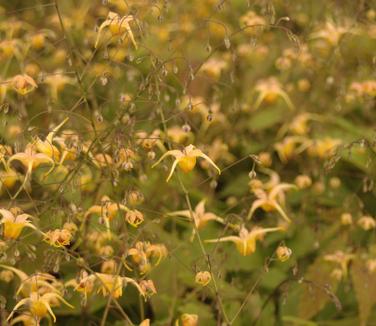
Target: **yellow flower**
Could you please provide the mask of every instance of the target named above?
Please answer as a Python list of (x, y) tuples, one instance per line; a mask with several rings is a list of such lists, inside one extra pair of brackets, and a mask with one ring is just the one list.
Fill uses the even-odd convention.
[(214, 79), (218, 79), (221, 75), (222, 71), (226, 69), (228, 65), (226, 61), (222, 59), (215, 58), (211, 58), (208, 60), (201, 66), (200, 71), (201, 72), (205, 74)]
[[(127, 255), (132, 258), (132, 261), (137, 264), (141, 274), (144, 274), (150, 271), (152, 265), (157, 266), (163, 258), (167, 257), (167, 248), (162, 244), (151, 244), (148, 242), (144, 242), (138, 241), (133, 248), (128, 250)], [(127, 268), (131, 270), (128, 265), (125, 264)]]
[(46, 76), (44, 80), (45, 83), (49, 86), (51, 97), (54, 101), (56, 101), (58, 97), (58, 93), (64, 89), (65, 85), (69, 84), (74, 86), (75, 82), (76, 81), (72, 78), (65, 75), (64, 75), (63, 71), (59, 70), (53, 73)]
[(82, 271), (82, 272), (78, 281), (75, 279), (70, 280), (65, 283), (66, 288), (67, 287), (71, 286), (75, 289), (74, 290), (78, 292), (83, 293), (85, 301), (87, 300), (87, 295), (93, 292), (95, 281), (95, 275), (89, 275), (86, 271)]
[(308, 113), (302, 113), (295, 117), (291, 123), (289, 125), (289, 130), (295, 134), (298, 135), (302, 136), (306, 135), (309, 131), (308, 121), (311, 119), (311, 115)]
[(122, 291), (123, 287), (129, 283), (133, 284), (138, 290), (140, 294), (144, 296), (144, 292), (138, 283), (131, 278), (126, 277), (122, 277), (118, 275), (114, 275), (102, 273), (95, 273), (96, 277), (98, 278), (101, 283), (101, 285), (98, 292), (102, 292), (103, 296), (111, 295), (112, 297), (117, 298), (121, 297), (123, 292)]
[(273, 77), (269, 77), (271, 78), (261, 80), (256, 84), (255, 91), (259, 94), (254, 105), (255, 109), (259, 108), (259, 107), (263, 102), (272, 103), (276, 101), (279, 96), (284, 100), (287, 105), (289, 109), (293, 110), (294, 106), (290, 99), (288, 95), (283, 89), (279, 81)]
[(137, 50), (137, 44), (134, 37), (132, 30), (129, 23), (136, 20), (132, 15), (123, 16), (122, 17), (116, 13), (110, 11), (106, 19), (100, 26), (98, 31), (98, 35), (95, 44), (95, 48), (99, 47), (98, 46), (100, 36), (103, 30), (108, 27), (108, 28), (113, 36), (122, 36), (120, 35), (128, 36)]
[(16, 292), (17, 296), (21, 292), (24, 296), (28, 296), (34, 292), (38, 292), (42, 289), (54, 292), (59, 292), (56, 288), (57, 284), (55, 277), (47, 273), (37, 273), (30, 275), (28, 275), (22, 271), (16, 268), (9, 266), (0, 264), (0, 267), (10, 271), (19, 277), (21, 283), (19, 287)]
[(7, 164), (5, 167), (5, 171), (0, 171), (0, 195), (2, 195), (4, 191), (4, 190), (8, 190), (12, 188), (19, 179), (17, 172), (10, 168), (9, 168)]
[(35, 143), (36, 150), (41, 153), (46, 155), (55, 161), (59, 161), (60, 157), (60, 152), (55, 145), (53, 145), (54, 136), (58, 131), (69, 119), (70, 118), (66, 118), (65, 120), (56, 127), (49, 133), (44, 141), (43, 141), (38, 137), (36, 138)]
[(374, 218), (370, 216), (362, 216), (357, 222), (357, 223), (362, 229), (366, 231), (376, 228), (376, 222)]
[(9, 81), (14, 90), (21, 95), (25, 95), (31, 92), (38, 87), (36, 83), (33, 78), (25, 74), (21, 75), (17, 75), (15, 76)]
[(21, 299), (16, 305), (13, 309), (10, 315), (8, 316), (7, 321), (11, 319), (15, 311), (22, 306), (27, 305), (31, 314), (38, 320), (39, 320), (45, 317), (49, 314), (52, 316), (54, 322), (56, 322), (56, 317), (53, 312), (51, 306), (51, 302), (60, 301), (67, 305), (69, 308), (75, 308), (66, 301), (58, 294), (53, 292), (49, 292), (42, 295), (36, 292), (32, 292), (28, 298)]
[(48, 163), (52, 165), (50, 169), (45, 175), (47, 176), (54, 169), (55, 163), (53, 159), (47, 155), (43, 153), (36, 153), (36, 149), (34, 144), (28, 144), (26, 147), (24, 152), (20, 152), (15, 154), (11, 156), (8, 162), (8, 166), (12, 161), (19, 161), (26, 169), (26, 173), (22, 184), (19, 189), (16, 193), (12, 198), (16, 198), (20, 192), (24, 189), (27, 182), (31, 178), (32, 170), (36, 168), (41, 164)]
[(246, 256), (251, 254), (255, 252), (256, 248), (256, 240), (262, 239), (262, 238), (266, 233), (285, 230), (281, 227), (267, 228), (255, 227), (250, 231), (243, 227), (242, 227), (239, 233), (239, 236), (230, 236), (219, 238), (220, 239), (205, 240), (205, 242), (210, 243), (225, 242), (229, 241), (235, 243), (237, 249), (241, 255)]
[(196, 283), (201, 285), (204, 286), (208, 285), (210, 282), (212, 277), (211, 276), (210, 272), (206, 271), (201, 271), (197, 273), (195, 277), (195, 281)]
[(343, 253), (345, 252), (338, 250), (333, 254), (329, 254), (324, 256), (324, 260), (330, 262), (337, 263), (340, 267), (341, 274), (345, 277), (347, 276), (348, 272), (348, 266), (350, 261), (355, 258), (354, 254)]
[(327, 21), (324, 27), (315, 32), (311, 34), (311, 39), (321, 39), (325, 40), (328, 44), (332, 46), (336, 46), (339, 42), (342, 36), (347, 33), (351, 32), (351, 28), (349, 26), (345, 26), (335, 25), (333, 21)]
[[(181, 317), (182, 326), (197, 326), (198, 324), (198, 315), (194, 314), (183, 313)], [(178, 322), (177, 325), (179, 325)]]
[(307, 175), (298, 175), (295, 179), (295, 183), (299, 189), (305, 189), (311, 186), (312, 184), (312, 179)]
[(152, 296), (153, 295), (157, 293), (157, 291), (155, 287), (154, 282), (151, 280), (141, 280), (139, 285), (142, 291), (142, 293), (145, 298), (145, 299)]
[(140, 211), (136, 210), (130, 210), (126, 212), (125, 219), (130, 225), (134, 227), (138, 227), (144, 220), (143, 214)]
[(51, 230), (44, 233), (44, 241), (45, 241), (52, 246), (57, 247), (61, 247), (68, 246), (70, 243), (71, 239), (73, 236), (71, 232), (69, 230), (65, 229), (54, 229), (56, 230)]
[(304, 137), (298, 136), (289, 136), (284, 138), (281, 142), (276, 143), (274, 146), (280, 159), (283, 163), (285, 163), (294, 156), (301, 153), (302, 152), (310, 146), (312, 142), (308, 139)]
[(286, 246), (282, 245), (283, 246), (279, 246), (276, 251), (277, 258), (282, 262), (284, 262), (288, 260), (292, 254), (292, 250)]
[(283, 204), (284, 200), (283, 192), (290, 189), (296, 188), (296, 186), (291, 184), (285, 183), (280, 183), (273, 186), (269, 189), (265, 189), (259, 188), (254, 189), (253, 192), (257, 198), (253, 203), (250, 209), (248, 214), (247, 219), (251, 219), (253, 215), (257, 208), (261, 207), (264, 211), (268, 212), (273, 211), (277, 211), (281, 215), (283, 219), (290, 223), (291, 221), (283, 209), (281, 203)]
[(10, 209), (12, 210), (0, 209), (0, 215), (2, 215), (2, 219), (0, 220), (0, 224), (3, 224), (3, 233), (5, 238), (10, 239), (17, 239), (20, 235), (24, 227), (28, 227), (35, 230), (37, 229), (29, 220), (32, 216), (28, 214), (20, 214), (21, 209), (15, 208)]
[(181, 168), (184, 173), (188, 173), (188, 172), (192, 171), (196, 164), (197, 157), (203, 158), (207, 161), (213, 166), (214, 166), (220, 175), (221, 171), (217, 165), (206, 155), (202, 151), (198, 149), (193, 145), (189, 145), (182, 150), (172, 150), (168, 151), (164, 154), (161, 157), (152, 167), (153, 168), (161, 162), (165, 158), (168, 156), (174, 156), (175, 160), (172, 166), (169, 174), (166, 180), (168, 182), (172, 175), (177, 165)]
[(38, 326), (38, 321), (30, 314), (28, 314), (24, 313), (26, 314), (22, 314), (13, 319), (12, 320), (10, 323), (11, 326), (16, 324), (18, 323), (22, 323), (23, 325), (24, 326)]
[[(202, 228), (206, 225), (208, 221), (217, 221), (223, 224), (224, 220), (220, 217), (214, 214), (215, 213), (206, 212), (205, 209), (205, 205), (206, 199), (202, 199), (197, 205), (192, 213), (193, 221), (198, 229)], [(188, 210), (181, 210), (183, 211), (178, 211), (169, 213), (166, 215), (171, 216), (180, 216), (188, 218), (186, 219), (191, 219), (191, 212)]]
[(315, 156), (323, 159), (329, 157), (334, 153), (336, 149), (342, 142), (340, 139), (335, 139), (330, 137), (326, 137), (326, 138), (315, 140), (311, 147), (309, 147), (308, 152), (311, 156)]
[(351, 225), (353, 222), (352, 215), (349, 213), (343, 213), (341, 216), (341, 224), (344, 225)]

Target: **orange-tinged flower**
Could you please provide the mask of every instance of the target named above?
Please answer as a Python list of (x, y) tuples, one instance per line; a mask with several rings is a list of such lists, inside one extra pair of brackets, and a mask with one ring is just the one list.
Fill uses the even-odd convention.
[(65, 229), (54, 229), (56, 230), (51, 230), (44, 233), (44, 241), (45, 241), (52, 246), (57, 247), (61, 247), (68, 246), (73, 236), (71, 232), (69, 230)]
[(32, 77), (29, 76), (25, 74), (21, 75), (17, 75), (15, 76), (9, 81), (14, 90), (21, 95), (25, 95), (31, 92), (37, 88), (38, 86)]
[(203, 158), (207, 161), (214, 167), (220, 175), (221, 171), (217, 165), (205, 154), (201, 150), (197, 149), (194, 145), (189, 145), (182, 150), (172, 150), (168, 151), (164, 154), (161, 157), (152, 167), (153, 169), (157, 165), (164, 159), (168, 156), (175, 156), (175, 161), (174, 161), (169, 174), (166, 180), (167, 183), (169, 181), (177, 165), (181, 168), (184, 173), (188, 173), (188, 172), (192, 171), (196, 164), (197, 157)]
[(255, 227), (249, 231), (246, 228), (242, 227), (239, 233), (239, 236), (229, 236), (216, 239), (206, 240), (204, 242), (211, 243), (224, 242), (228, 242), (228, 241), (232, 242), (236, 245), (237, 249), (241, 255), (246, 256), (251, 254), (255, 252), (256, 248), (256, 240), (262, 239), (262, 238), (266, 233), (278, 231), (282, 231), (285, 229), (281, 227), (267, 228)]

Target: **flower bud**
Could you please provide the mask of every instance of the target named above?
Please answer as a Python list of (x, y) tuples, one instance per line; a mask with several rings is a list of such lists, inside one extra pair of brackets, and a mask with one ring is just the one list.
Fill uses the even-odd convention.
[(210, 282), (211, 280), (211, 276), (210, 272), (206, 271), (201, 271), (197, 273), (195, 277), (195, 282), (203, 286), (207, 286)]
[(292, 254), (292, 250), (286, 246), (282, 245), (283, 246), (279, 246), (276, 251), (276, 254), (279, 261), (284, 262), (288, 260)]

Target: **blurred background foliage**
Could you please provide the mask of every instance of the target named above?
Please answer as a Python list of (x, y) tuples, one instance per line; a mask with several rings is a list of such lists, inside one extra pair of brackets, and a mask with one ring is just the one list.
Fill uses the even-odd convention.
[[(74, 1), (0, 0), (0, 138), (4, 163), (1, 172), (1, 208), (19, 207), (34, 217), (33, 222), (41, 232), (62, 228), (66, 222), (74, 223), (78, 229), (68, 245), (53, 247), (31, 229), (25, 229), (17, 240), (1, 239), (1, 265), (15, 266), (29, 275), (38, 271), (50, 273), (62, 284), (79, 277), (82, 270), (101, 272), (105, 262), (112, 261), (119, 267), (138, 240), (166, 246), (167, 255), (144, 274), (137, 267), (121, 269), (120, 274), (137, 280), (152, 279), (157, 292), (145, 303), (133, 286), (127, 286), (117, 302), (135, 325), (148, 318), (151, 325), (307, 325), (376, 325), (376, 304), (375, 188), (376, 2), (372, 0), (347, 1), (233, 0), (134, 0)], [(58, 325), (127, 325), (117, 306), (93, 291), (84, 303), (81, 293), (65, 286), (61, 293), (74, 307), (54, 306)], [(41, 165), (35, 168), (18, 197), (12, 198), (26, 176), (26, 169), (18, 162), (8, 160), (38, 137), (42, 139), (67, 117), (68, 121), (59, 131), (64, 143), (77, 155), (58, 165), (46, 176), (49, 166)], [(198, 160), (195, 170), (185, 174), (178, 168), (169, 182), (165, 182), (171, 162), (166, 160), (154, 168), (150, 167), (169, 149), (180, 150), (192, 143), (211, 158), (223, 171), (218, 176), (205, 160)], [(100, 205), (103, 196), (141, 212), (144, 222), (136, 228), (127, 224), (121, 211), (111, 221), (111, 238), (104, 237), (107, 231), (103, 218), (84, 216), (91, 206)], [(255, 227), (279, 227), (285, 230), (258, 237), (254, 253), (243, 256), (231, 242), (208, 243), (204, 240), (237, 235), (242, 227), (249, 230)], [(248, 220), (250, 207), (260, 198), (260, 189), (268, 190), (283, 183), (296, 185), (276, 199), (291, 220), (288, 224), (275, 207), (260, 206)], [(2, 270), (0, 284), (2, 326), (19, 299), (15, 294), (20, 282)], [(167, 215), (172, 212), (193, 209), (203, 200), (206, 210), (221, 218), (223, 223), (211, 221), (199, 228), (199, 236), (191, 237), (197, 230), (190, 219)], [(208, 270), (213, 280), (206, 286), (195, 283), (196, 272)], [(118, 26), (101, 28), (110, 11), (120, 16)], [(288, 249), (288, 260), (279, 259), (276, 250), (281, 247)], [(183, 320), (182, 314), (198, 315), (198, 321)], [(9, 178), (13, 170), (17, 175), (15, 182)], [(127, 17), (132, 17), (126, 29), (123, 24)], [(47, 325), (51, 320), (46, 317), (40, 322)], [(25, 79), (26, 74), (36, 85)]]

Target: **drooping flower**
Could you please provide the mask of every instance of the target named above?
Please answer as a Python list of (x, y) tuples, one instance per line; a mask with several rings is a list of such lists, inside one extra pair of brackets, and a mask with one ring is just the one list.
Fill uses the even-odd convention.
[(144, 292), (138, 283), (134, 280), (132, 278), (124, 277), (117, 275), (108, 274), (102, 273), (95, 273), (96, 277), (100, 280), (100, 286), (98, 292), (102, 292), (103, 296), (111, 295), (112, 297), (117, 298), (121, 297), (123, 292), (123, 287), (129, 283), (133, 284), (136, 287), (140, 294), (144, 296)]
[(15, 306), (10, 314), (7, 319), (9, 321), (12, 317), (16, 310), (22, 306), (27, 305), (30, 312), (32, 316), (33, 316), (38, 320), (42, 319), (50, 314), (52, 317), (54, 322), (56, 322), (56, 317), (53, 312), (51, 307), (51, 303), (56, 301), (61, 302), (71, 308), (75, 308), (70, 304), (60, 295), (54, 292), (49, 292), (42, 294), (36, 292), (32, 292), (28, 298), (21, 299)]
[[(138, 241), (133, 248), (130, 248), (126, 254), (131, 258), (132, 262), (136, 265), (139, 270), (141, 274), (145, 274), (149, 272), (153, 266), (157, 266), (163, 258), (167, 257), (167, 248), (162, 244), (153, 244), (146, 242)], [(126, 263), (126, 268), (131, 269)]]
[(175, 161), (174, 161), (169, 174), (166, 180), (167, 183), (170, 179), (177, 165), (181, 168), (184, 173), (188, 173), (188, 172), (192, 171), (196, 164), (197, 157), (201, 157), (207, 161), (214, 167), (220, 175), (221, 171), (217, 165), (205, 154), (201, 150), (197, 149), (194, 145), (189, 145), (182, 150), (171, 150), (164, 153), (161, 157), (152, 167), (153, 169), (157, 165), (164, 159), (168, 156), (175, 156)]
[(37, 230), (37, 228), (30, 222), (30, 218), (32, 218), (32, 216), (28, 214), (22, 213), (21, 209), (15, 207), (8, 210), (4, 209), (0, 209), (0, 215), (2, 215), (0, 222), (3, 226), (3, 234), (6, 239), (17, 239), (20, 235), (24, 227), (28, 227)]
[(293, 110), (294, 106), (289, 97), (287, 93), (283, 89), (279, 81), (273, 77), (269, 77), (271, 78), (261, 80), (256, 84), (255, 91), (259, 94), (254, 105), (255, 109), (259, 108), (262, 103), (265, 102), (270, 103), (274, 103), (277, 99), (279, 97), (283, 99), (287, 105), (289, 109)]
[(89, 275), (84, 269), (81, 274), (78, 280), (74, 279), (68, 280), (65, 284), (66, 287), (73, 287), (75, 291), (76, 291), (83, 294), (86, 303), (87, 297), (90, 293), (91, 294), (94, 288), (95, 284), (95, 276), (93, 275)]
[(21, 75), (17, 75), (12, 78), (9, 82), (15, 91), (21, 95), (25, 95), (31, 92), (37, 88), (38, 86), (32, 77), (29, 76), (25, 74)]
[(332, 262), (338, 265), (339, 265), (340, 276), (346, 277), (348, 273), (348, 266), (351, 260), (355, 258), (355, 254), (346, 253), (340, 250), (338, 250), (332, 254), (328, 254), (324, 256), (324, 260), (330, 262)]
[(189, 210), (185, 210), (172, 212), (167, 214), (169, 216), (180, 216), (185, 217), (189, 219), (193, 218), (193, 221), (198, 229), (202, 228), (206, 225), (208, 221), (216, 221), (223, 224), (224, 222), (223, 218), (220, 217), (215, 214), (210, 212), (206, 212), (205, 207), (205, 205), (206, 199), (204, 199), (200, 201), (192, 212), (192, 216), (191, 217), (191, 212)]
[(61, 247), (68, 246), (73, 236), (73, 235), (69, 230), (62, 228), (64, 229), (60, 229), (50, 230), (44, 233), (44, 241), (45, 241), (52, 246), (59, 248)]
[(271, 232), (282, 231), (285, 229), (281, 227), (265, 228), (259, 227), (255, 227), (249, 231), (246, 228), (242, 227), (240, 231), (238, 236), (229, 236), (223, 237), (216, 239), (206, 240), (204, 241), (208, 243), (227, 242), (229, 241), (234, 243), (236, 245), (237, 249), (241, 255), (246, 256), (251, 254), (255, 252), (256, 248), (256, 240), (262, 239), (265, 234)]
[(54, 276), (47, 273), (36, 273), (28, 275), (21, 270), (11, 266), (5, 265), (0, 264), (0, 268), (8, 270), (14, 273), (20, 280), (20, 285), (17, 290), (16, 294), (22, 293), (23, 296), (28, 296), (34, 292), (40, 292), (41, 289), (45, 290), (52, 291), (59, 292), (57, 288), (57, 281)]
[(48, 134), (45, 140), (43, 142), (38, 136), (35, 140), (35, 146), (37, 151), (48, 156), (56, 162), (60, 160), (60, 152), (58, 148), (53, 144), (55, 134), (59, 131), (59, 130), (69, 119), (70, 118), (66, 118), (57, 126), (50, 132)]
[(51, 173), (54, 168), (55, 164), (54, 160), (46, 154), (41, 153), (37, 153), (35, 144), (28, 144), (26, 147), (24, 152), (20, 152), (15, 154), (11, 156), (8, 162), (8, 166), (12, 161), (19, 161), (26, 169), (26, 173), (22, 184), (19, 189), (16, 193), (12, 198), (16, 198), (20, 192), (24, 189), (27, 182), (31, 177), (32, 171), (42, 164), (49, 164), (53, 165), (45, 175)]
[(99, 40), (102, 33), (105, 28), (108, 28), (113, 36), (124, 36), (122, 37), (128, 36), (132, 42), (136, 49), (137, 48), (137, 44), (134, 37), (132, 30), (130, 26), (130, 22), (135, 21), (134, 15), (129, 15), (121, 17), (120, 15), (114, 12), (110, 11), (106, 19), (100, 26), (98, 30), (98, 35), (95, 44), (95, 48), (99, 47), (98, 46)]
[(284, 192), (288, 190), (296, 188), (296, 186), (292, 184), (284, 183), (279, 183), (279, 176), (274, 172), (270, 181), (264, 184), (258, 180), (251, 180), (251, 185), (252, 191), (257, 198), (253, 203), (250, 209), (248, 214), (247, 219), (251, 219), (255, 211), (260, 207), (267, 212), (273, 211), (277, 211), (286, 221), (290, 223), (291, 221), (287, 215), (282, 207), (284, 203)]

